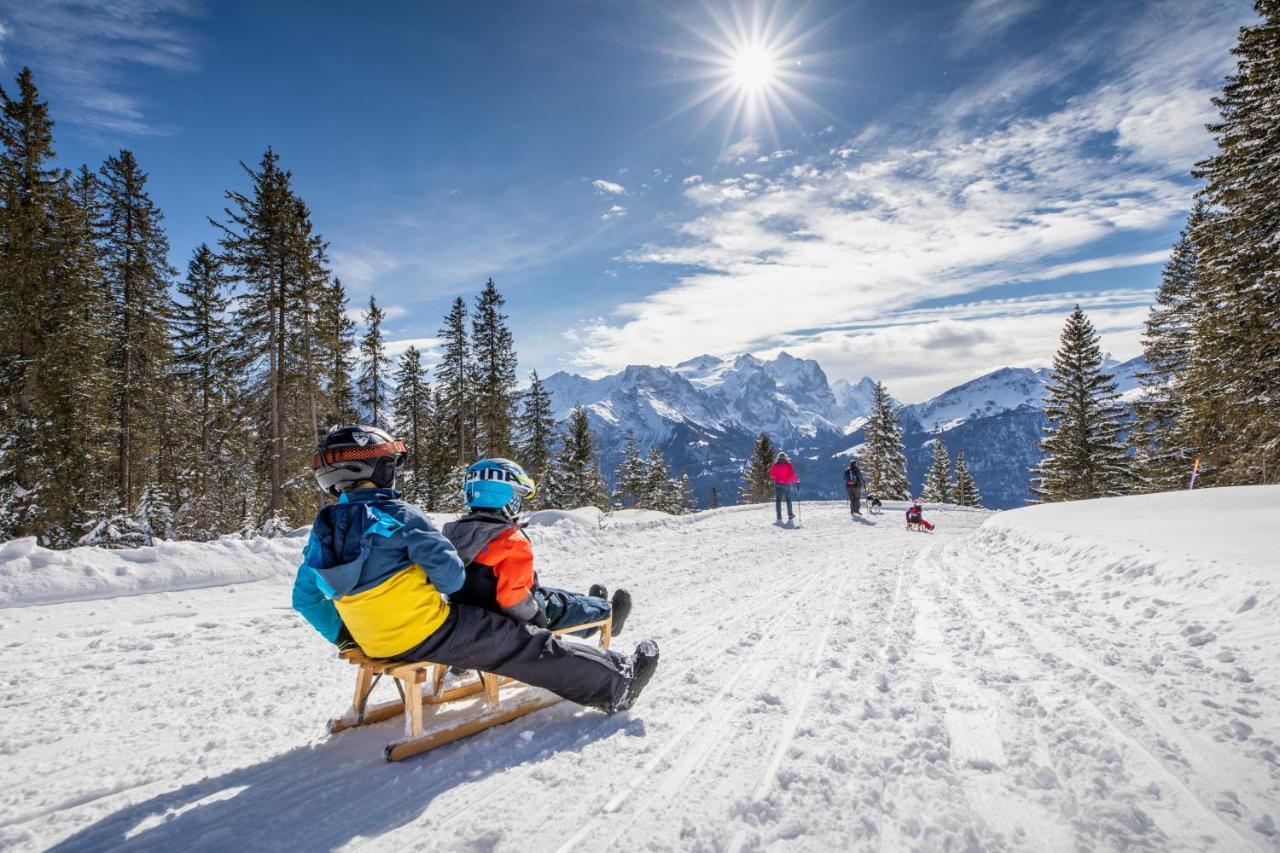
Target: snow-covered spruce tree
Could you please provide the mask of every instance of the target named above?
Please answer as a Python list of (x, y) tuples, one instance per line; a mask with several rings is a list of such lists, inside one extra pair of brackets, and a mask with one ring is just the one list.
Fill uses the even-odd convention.
[(743, 470), (743, 484), (739, 496), (739, 503), (762, 503), (772, 499), (773, 483), (769, 475), (769, 471), (777, 454), (777, 449), (767, 434), (762, 432), (757, 437), (752, 454)]
[(384, 429), (388, 426), (389, 414), (387, 381), (389, 372), (389, 365), (381, 328), (386, 313), (377, 306), (375, 298), (371, 295), (368, 309), (364, 314), (365, 332), (360, 341), (361, 369), (358, 381), (359, 398), (367, 423)]
[(945, 444), (940, 436), (933, 438), (933, 454), (931, 466), (926, 475), (921, 496), (924, 500), (930, 503), (950, 503), (952, 498), (950, 486), (951, 466), (949, 455)]
[(678, 481), (677, 481), (679, 498), (678, 509), (678, 514), (686, 514), (698, 512), (700, 508), (689, 477), (687, 472), (682, 472)]
[(959, 506), (981, 508), (983, 504), (979, 490), (968, 467), (963, 448), (957, 454), (955, 466), (955, 479), (951, 487), (952, 502)]
[(520, 397), (521, 408), (515, 422), (518, 458), (525, 469), (535, 480), (541, 492), (541, 481), (549, 468), (554, 451), (556, 427), (550, 395), (534, 370), (531, 374), (530, 385)]
[(907, 476), (905, 451), (897, 408), (882, 382), (877, 382), (873, 391), (872, 410), (863, 428), (867, 446), (859, 455), (860, 467), (864, 475), (869, 492), (880, 498), (901, 499), (910, 497), (910, 484)]
[(657, 444), (652, 444), (643, 466), (645, 476), (641, 486), (640, 497), (633, 505), (639, 509), (648, 509), (671, 512), (672, 507), (672, 493), (671, 484), (662, 451)]
[(1262, 20), (1240, 30), (1236, 47), (1237, 67), (1214, 102), (1222, 120), (1209, 128), (1217, 140), (1217, 153), (1198, 164), (1193, 174), (1205, 183), (1201, 196), (1213, 213), (1210, 223), (1193, 233), (1205, 304), (1196, 331), (1197, 347), (1186, 395), (1196, 420), (1208, 426), (1207, 435), (1192, 435), (1192, 442), (1201, 449), (1209, 482), (1232, 484), (1280, 482), (1280, 239), (1280, 206), (1276, 201), (1280, 188), (1280, 1), (1255, 0), (1253, 7)]
[(1156, 298), (1145, 324), (1143, 344), (1148, 370), (1139, 375), (1144, 394), (1134, 405), (1138, 423), (1128, 438), (1134, 448), (1138, 488), (1145, 491), (1163, 491), (1186, 486), (1195, 453), (1190, 437), (1191, 411), (1187, 385), (1188, 371), (1195, 351), (1197, 318), (1204, 310), (1201, 300), (1203, 287), (1198, 280), (1197, 254), (1192, 235), (1204, 226), (1209, 217), (1207, 206), (1201, 201), (1195, 205), (1163, 271)]
[(641, 455), (638, 443), (633, 431), (628, 430), (626, 434), (622, 461), (615, 473), (616, 497), (620, 505), (625, 508), (640, 508), (648, 493), (649, 474), (645, 458)]
[(230, 283), (216, 254), (204, 243), (194, 250), (185, 278), (177, 284), (178, 297), (171, 326), (175, 348), (174, 361), (176, 374), (190, 399), (192, 428), (197, 460), (186, 482), (188, 508), (181, 521), (180, 532), (186, 538), (208, 539), (217, 533), (233, 530), (238, 519), (239, 504), (235, 494), (235, 469), (250, 463), (241, 456), (244, 444), (237, 415), (239, 400), (237, 364), (230, 315)]
[(515, 454), (513, 422), (517, 397), (517, 359), (512, 335), (507, 325), (507, 316), (500, 311), (505, 301), (497, 290), (493, 280), (489, 279), (477, 299), (472, 324), (472, 352), (474, 364), (477, 435), (477, 455), (484, 457), (508, 457)]
[(1102, 371), (1102, 356), (1097, 334), (1084, 312), (1077, 306), (1066, 322), (1046, 390), (1044, 411), (1048, 421), (1041, 444), (1042, 460), (1040, 466), (1033, 470), (1033, 495), (1037, 501), (1046, 502), (1086, 499), (1124, 494), (1132, 488), (1132, 475), (1125, 445), (1120, 440), (1122, 412), (1116, 403), (1118, 396), (1112, 376)]
[(442, 357), (435, 370), (438, 395), (437, 418), (446, 426), (453, 457), (457, 464), (466, 465), (474, 461), (475, 443), (473, 428), (474, 393), (473, 370), (466, 325), (467, 317), (466, 302), (460, 297), (456, 297), (437, 334), (442, 342)]
[(353, 388), (352, 352), (355, 340), (355, 323), (347, 314), (347, 296), (341, 281), (335, 278), (332, 283), (322, 288), (318, 295), (317, 336), (323, 368), (324, 387), (326, 392), (326, 409), (322, 416), (322, 429), (342, 424), (350, 424), (359, 420)]
[(396, 390), (393, 407), (393, 426), (396, 436), (406, 444), (407, 451), (397, 476), (397, 486), (410, 502), (424, 506), (430, 502), (430, 462), (431, 444), (429, 436), (432, 423), (432, 397), (419, 352), (414, 346), (408, 346), (400, 359), (395, 377)]
[(144, 489), (157, 478), (153, 463), (162, 442), (177, 440), (172, 436), (161, 437), (153, 417), (167, 390), (164, 381), (173, 356), (168, 324), (174, 311), (168, 288), (176, 272), (167, 262), (169, 244), (161, 223), (163, 216), (146, 191), (147, 174), (140, 168), (131, 150), (121, 150), (117, 156), (108, 157), (100, 170), (101, 216), (99, 227), (102, 266), (114, 303), (111, 338), (118, 449), (116, 468), (120, 506), (127, 514), (136, 506)]
[(610, 505), (608, 491), (600, 472), (597, 457), (595, 440), (585, 408), (577, 405), (571, 410), (565, 430), (562, 446), (555, 463), (557, 488), (561, 493), (559, 497), (560, 508), (570, 509), (586, 506), (594, 506), (606, 511)]

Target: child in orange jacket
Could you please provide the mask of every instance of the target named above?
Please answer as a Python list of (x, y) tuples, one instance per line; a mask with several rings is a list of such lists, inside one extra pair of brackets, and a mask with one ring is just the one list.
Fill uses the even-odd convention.
[[(470, 513), (445, 525), (442, 531), (456, 549), (466, 568), (466, 576), (462, 589), (450, 595), (450, 600), (503, 613), (513, 619), (553, 630), (604, 619), (612, 615), (612, 631), (615, 636), (620, 632), (631, 609), (631, 597), (625, 589), (616, 590), (610, 602), (605, 586), (594, 584), (587, 595), (541, 585), (535, 568), (532, 545), (519, 520), (519, 499), (512, 506), (507, 489), (493, 487), (493, 478), (524, 477), (532, 487), (532, 482), (518, 465), (507, 460), (483, 460), (468, 468), (465, 496)], [(591, 629), (580, 634), (588, 637), (595, 631)]]

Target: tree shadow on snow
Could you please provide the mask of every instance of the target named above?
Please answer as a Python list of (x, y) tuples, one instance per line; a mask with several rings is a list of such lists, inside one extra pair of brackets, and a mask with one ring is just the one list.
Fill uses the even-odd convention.
[[(291, 750), (272, 759), (200, 781), (123, 808), (83, 829), (51, 848), (56, 851), (153, 850), (331, 850), (359, 838), (374, 838), (413, 821), (439, 796), (464, 783), (472, 783), (526, 764), (536, 766), (562, 753), (577, 753), (592, 743), (643, 724), (625, 713), (611, 718), (567, 702), (397, 764), (383, 760), (383, 746), (402, 732), (400, 719), (339, 733), (320, 743)], [(437, 832), (441, 821), (451, 822), (446, 831), (474, 826), (470, 803), (463, 802), (456, 813), (434, 816), (428, 831)], [(450, 836), (435, 836), (432, 847), (447, 845)]]

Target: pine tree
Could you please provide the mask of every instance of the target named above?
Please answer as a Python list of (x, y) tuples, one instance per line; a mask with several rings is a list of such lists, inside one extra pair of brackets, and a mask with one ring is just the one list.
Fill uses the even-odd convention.
[(163, 398), (163, 384), (172, 356), (168, 325), (174, 309), (169, 295), (170, 279), (177, 273), (167, 264), (168, 242), (161, 223), (162, 215), (145, 190), (147, 177), (130, 151), (124, 150), (106, 160), (100, 172), (102, 215), (100, 226), (103, 268), (115, 303), (115, 321), (112, 328), (118, 448), (117, 470), (120, 507), (130, 513), (156, 472), (147, 472), (148, 463), (163, 443), (155, 423), (149, 418)]
[(554, 477), (559, 495), (560, 508), (571, 509), (586, 506), (594, 506), (606, 511), (610, 507), (608, 491), (599, 469), (595, 440), (585, 408), (577, 405), (570, 413), (561, 449), (556, 459)]
[(433, 415), (431, 393), (418, 350), (410, 345), (401, 357), (395, 377), (396, 391), (394, 410), (394, 427), (396, 434), (407, 446), (407, 453), (401, 468), (403, 473), (399, 487), (410, 502), (421, 505), (429, 504), (431, 497), (430, 455), (432, 450), (430, 436)]
[(437, 418), (448, 427), (453, 456), (457, 464), (465, 465), (473, 461), (475, 443), (472, 431), (474, 399), (473, 373), (466, 327), (467, 312), (466, 303), (461, 297), (456, 297), (438, 335), (442, 342), (442, 357), (435, 369), (438, 390), (441, 398), (437, 407)]
[(743, 472), (743, 485), (739, 497), (739, 503), (760, 503), (770, 501), (773, 491), (773, 481), (768, 473), (775, 460), (777, 449), (767, 434), (762, 432), (757, 437), (752, 453)]
[(1044, 409), (1048, 422), (1041, 444), (1042, 462), (1034, 472), (1033, 493), (1037, 500), (1046, 502), (1094, 498), (1123, 494), (1130, 489), (1132, 480), (1126, 448), (1120, 441), (1122, 412), (1116, 403), (1118, 396), (1112, 376), (1102, 371), (1102, 356), (1097, 334), (1083, 311), (1077, 306), (1066, 322), (1046, 390)]
[(678, 486), (677, 492), (679, 497), (678, 506), (678, 514), (684, 514), (699, 512), (699, 507), (698, 502), (693, 490), (692, 484), (687, 472), (683, 472), (677, 482)]
[(241, 162), (241, 166), (253, 184), (252, 195), (230, 190), (225, 195), (232, 205), (225, 208), (226, 223), (212, 222), (223, 232), (220, 241), (225, 263), (237, 273), (244, 286), (237, 314), (241, 363), (261, 371), (257, 387), (250, 389), (249, 397), (264, 406), (254, 413), (262, 438), (259, 451), (268, 484), (268, 498), (265, 510), (269, 516), (283, 512), (288, 474), (288, 426), (285, 421), (285, 401), (289, 391), (285, 369), (290, 310), (294, 204), (290, 187), (291, 173), (280, 168), (278, 155), (268, 148), (256, 170)]
[(381, 328), (386, 313), (377, 306), (375, 299), (371, 295), (368, 310), (364, 315), (366, 330), (360, 344), (362, 366), (358, 384), (360, 398), (370, 425), (385, 428), (388, 424), (387, 386), (388, 364)]
[(707, 509), (717, 509), (720, 505), (718, 490), (713, 484), (708, 494)]
[(672, 508), (670, 481), (664, 458), (659, 446), (655, 444), (650, 447), (648, 458), (644, 461), (643, 468), (645, 477), (640, 487), (640, 498), (635, 504), (636, 508), (657, 510), (670, 512)]
[(317, 321), (317, 336), (324, 366), (323, 370), (327, 404), (323, 427), (327, 428), (343, 424), (355, 424), (359, 419), (352, 387), (353, 381), (352, 353), (355, 339), (355, 324), (347, 314), (347, 296), (340, 279), (334, 279), (331, 284), (320, 290)]
[(1134, 407), (1138, 422), (1129, 439), (1134, 448), (1142, 488), (1151, 491), (1162, 491), (1185, 486), (1196, 450), (1191, 441), (1193, 415), (1187, 380), (1195, 349), (1197, 323), (1204, 310), (1193, 234), (1204, 227), (1209, 217), (1207, 206), (1202, 202), (1196, 204), (1164, 270), (1154, 304), (1146, 322), (1143, 343), (1145, 359), (1150, 368), (1139, 376), (1144, 392)]
[(96, 181), (83, 169), (74, 181), (53, 166), (53, 123), (28, 68), (20, 72), (13, 97), (0, 87), (0, 296), (9, 310), (0, 313), (0, 539), (37, 534), (46, 545), (68, 545), (78, 537), (80, 528), (105, 502), (108, 485), (100, 474), (110, 464), (102, 450), (110, 444), (106, 333), (111, 323), (94, 237)]
[(982, 508), (982, 499), (976, 483), (973, 478), (968, 468), (964, 450), (960, 450), (957, 454), (955, 468), (955, 479), (951, 488), (952, 501), (959, 506), (978, 508)]
[(910, 498), (910, 486), (906, 470), (906, 459), (898, 412), (890, 395), (882, 382), (877, 382), (873, 392), (872, 411), (863, 429), (867, 445), (858, 458), (870, 493), (882, 498), (901, 499)]
[(1193, 174), (1205, 182), (1201, 197), (1214, 213), (1209, 222), (1194, 233), (1203, 305), (1196, 331), (1197, 345), (1185, 393), (1199, 426), (1193, 426), (1192, 443), (1203, 449), (1205, 479), (1216, 484), (1280, 483), (1280, 318), (1280, 206), (1275, 202), (1280, 193), (1280, 1), (1255, 0), (1254, 7), (1262, 21), (1241, 29), (1236, 47), (1237, 67), (1214, 102), (1222, 119), (1209, 127), (1217, 142), (1218, 152), (1198, 165)]
[(941, 437), (934, 437), (933, 442), (933, 455), (931, 467), (927, 473), (922, 492), (922, 498), (926, 501), (934, 504), (951, 502), (951, 492), (949, 481), (951, 473), (950, 468), (950, 459), (946, 446)]
[(639, 446), (633, 431), (627, 430), (623, 452), (623, 459), (615, 473), (616, 494), (619, 504), (625, 508), (639, 508), (648, 495), (649, 473), (646, 461), (640, 452)]
[(512, 335), (506, 324), (507, 317), (500, 312), (505, 301), (490, 278), (477, 299), (472, 325), (472, 352), (474, 361), (478, 456), (509, 457), (514, 453), (513, 422), (516, 399), (517, 360)]
[(306, 207), (291, 189), (292, 173), (281, 168), (278, 156), (269, 147), (256, 169), (240, 164), (252, 183), (251, 193), (228, 191), (224, 222), (209, 220), (221, 230), (220, 244), (224, 263), (241, 285), (236, 314), (238, 356), (251, 380), (245, 396), (253, 405), (246, 413), (256, 439), (257, 466), (267, 482), (265, 515), (269, 529), (277, 530), (286, 523), (290, 513), (312, 514), (321, 500), (308, 471), (310, 459), (323, 426), (319, 418), (333, 410), (332, 401), (319, 399), (319, 387), (332, 368), (330, 347), (323, 340), (334, 308), (332, 292), (325, 284), (323, 240), (313, 233)]
[(189, 479), (188, 510), (182, 520), (182, 534), (203, 539), (233, 527), (236, 520), (235, 473), (230, 469), (247, 463), (240, 453), (243, 437), (240, 431), (238, 370), (230, 312), (230, 281), (216, 255), (205, 243), (193, 252), (185, 279), (178, 283), (172, 326), (175, 372), (191, 402), (191, 422), (198, 461)]
[(522, 408), (516, 422), (519, 445), (518, 454), (523, 466), (538, 485), (539, 493), (543, 491), (542, 482), (551, 466), (556, 436), (556, 425), (550, 395), (533, 370), (529, 387), (521, 396)]

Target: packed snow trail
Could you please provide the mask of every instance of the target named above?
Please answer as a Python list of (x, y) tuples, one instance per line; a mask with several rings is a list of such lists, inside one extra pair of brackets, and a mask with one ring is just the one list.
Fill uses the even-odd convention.
[[(1157, 849), (1280, 850), (1279, 699), (1276, 694), (1275, 572), (1189, 555), (1174, 572), (1129, 544), (1116, 551), (1011, 523), (1023, 515), (928, 509), (935, 534), (907, 532), (897, 503), (865, 525), (850, 522), (845, 503), (806, 504), (804, 529), (774, 528), (771, 507), (730, 508), (677, 519), (625, 513), (600, 527), (573, 516), (531, 530), (545, 582), (582, 589), (594, 581), (630, 588), (637, 604), (617, 649), (653, 635), (662, 647), (662, 666), (634, 710), (611, 718), (566, 703), (404, 763), (385, 764), (380, 746), (399, 735), (399, 720), (326, 737), (323, 724), (349, 704), (353, 670), (290, 611), (288, 574), (263, 568), (256, 582), (1, 610), (0, 849), (412, 849), (586, 850), (1068, 849), (1130, 846)], [(1225, 587), (1229, 605), (1219, 613), (1203, 603)]]

